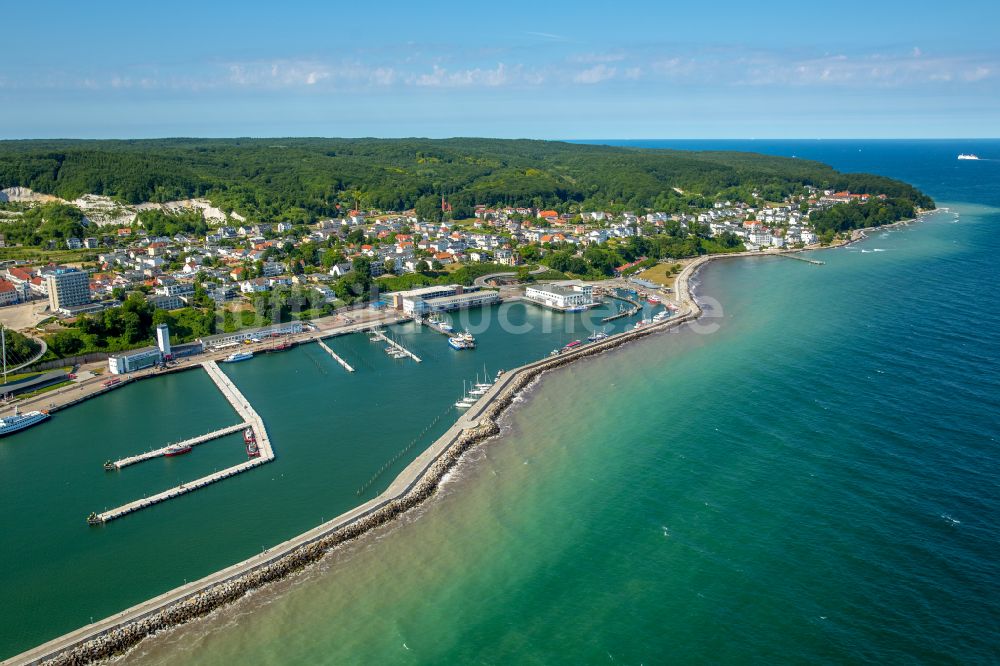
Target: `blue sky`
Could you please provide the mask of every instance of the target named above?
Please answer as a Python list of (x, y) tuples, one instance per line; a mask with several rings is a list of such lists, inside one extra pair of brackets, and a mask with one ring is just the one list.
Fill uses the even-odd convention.
[(0, 51), (0, 137), (317, 136), (481, 136), (551, 138), (681, 138), (996, 137), (1000, 121), (1000, 2), (952, 2), (932, 10), (917, 2), (762, 3), (646, 2), (503, 3), (329, 2), (42, 2), (17, 5), (0, 0), (6, 24)]

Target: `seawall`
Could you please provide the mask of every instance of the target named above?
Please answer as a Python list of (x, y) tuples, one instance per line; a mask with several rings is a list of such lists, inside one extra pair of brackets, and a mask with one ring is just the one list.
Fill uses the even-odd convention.
[[(603, 341), (530, 363), (504, 374), (481, 400), (455, 423), (447, 432), (404, 469), (379, 496), (323, 524), (251, 558), (61, 637), (11, 659), (9, 663), (84, 664), (121, 654), (152, 633), (195, 619), (238, 599), (247, 593), (293, 573), (318, 560), (332, 549), (394, 519), (433, 495), (442, 479), (467, 450), (499, 433), (498, 418), (514, 401), (518, 394), (541, 374), (594, 355), (606, 352), (638, 339), (679, 327), (698, 318), (702, 312), (689, 289), (691, 279), (700, 268), (713, 259), (747, 255), (706, 255), (687, 265), (677, 277), (676, 292), (681, 310), (668, 320), (614, 335)], [(749, 256), (769, 256), (757, 253)]]

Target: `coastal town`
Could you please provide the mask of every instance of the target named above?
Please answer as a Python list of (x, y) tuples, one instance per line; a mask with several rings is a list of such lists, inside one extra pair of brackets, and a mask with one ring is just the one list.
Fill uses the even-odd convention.
[[(419, 276), (448, 274), (460, 267), (496, 267), (496, 272), (546, 264), (546, 257), (558, 253), (584, 259), (588, 248), (625, 248), (631, 239), (699, 235), (724, 242), (725, 251), (750, 251), (811, 246), (821, 240), (809, 222), (809, 213), (842, 203), (867, 201), (869, 194), (811, 190), (783, 202), (755, 206), (724, 200), (690, 213), (581, 211), (561, 213), (550, 209), (476, 206), (472, 219), (425, 221), (413, 211), (346, 211), (342, 217), (321, 219), (312, 224), (248, 222), (238, 212), (224, 212), (203, 199), (128, 207), (107, 198), (88, 195), (71, 203), (82, 211), (86, 236), (50, 241), (45, 249), (79, 251), (79, 260), (42, 264), (28, 259), (5, 260), (0, 285), (0, 305), (32, 308), (40, 320), (52, 316), (63, 320), (119, 306), (130, 293), (139, 293), (154, 308), (166, 310), (213, 304), (237, 311), (257, 294), (300, 286), (323, 314), (358, 301), (357, 284), (372, 285), (391, 292), (391, 278), (410, 275), (419, 278), (395, 282), (415, 286), (430, 283)], [(195, 212), (209, 229), (202, 235), (180, 232), (166, 237), (143, 228), (142, 211)], [(631, 260), (603, 271), (608, 277), (649, 267), (657, 261), (624, 253)], [(0, 200), (19, 201), (29, 206), (49, 199), (17, 187), (3, 191)], [(17, 219), (9, 211), (2, 220)], [(353, 276), (362, 267), (367, 275)], [(553, 262), (553, 273), (563, 267)], [(443, 212), (450, 206), (442, 199)]]

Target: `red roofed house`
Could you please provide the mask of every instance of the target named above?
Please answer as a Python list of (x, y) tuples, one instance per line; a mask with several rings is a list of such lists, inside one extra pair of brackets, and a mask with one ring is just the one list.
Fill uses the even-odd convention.
[(0, 279), (0, 306), (11, 305), (9, 304), (17, 303), (19, 299), (18, 291), (14, 284), (9, 281), (4, 279)]

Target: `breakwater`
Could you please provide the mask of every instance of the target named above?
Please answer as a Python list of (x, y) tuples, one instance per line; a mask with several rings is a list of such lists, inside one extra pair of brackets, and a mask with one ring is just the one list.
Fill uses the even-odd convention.
[(542, 373), (586, 357), (605, 352), (639, 338), (677, 326), (696, 317), (699, 311), (692, 307), (681, 315), (665, 322), (620, 334), (556, 357), (550, 357), (525, 365), (502, 376), (484, 397), (447, 432), (403, 471), (380, 496), (308, 532), (233, 566), (55, 640), (16, 657), (13, 663), (39, 663), (78, 664), (106, 658), (124, 651), (147, 635), (201, 616), (240, 597), (247, 592), (292, 573), (317, 560), (331, 549), (393, 519), (431, 496), (442, 478), (469, 448), (497, 434), (499, 430), (496, 420), (524, 388)]

